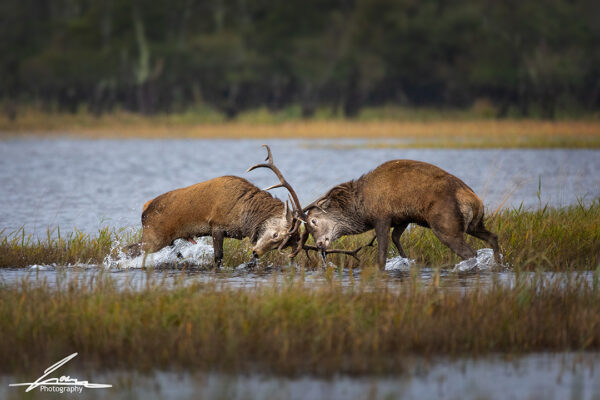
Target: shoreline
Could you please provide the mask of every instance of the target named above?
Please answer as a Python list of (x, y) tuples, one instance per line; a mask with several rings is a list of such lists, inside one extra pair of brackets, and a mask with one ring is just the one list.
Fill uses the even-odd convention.
[(380, 147), (419, 148), (600, 148), (600, 120), (562, 120), (558, 121), (526, 120), (430, 120), (412, 121), (378, 120), (299, 120), (260, 122), (252, 121), (212, 122), (185, 121), (175, 116), (140, 117), (128, 114), (110, 115), (98, 118), (86, 114), (27, 116), (12, 122), (0, 118), (0, 140), (12, 140), (22, 138), (60, 138), (103, 139), (266, 139), (369, 139), (369, 146)]

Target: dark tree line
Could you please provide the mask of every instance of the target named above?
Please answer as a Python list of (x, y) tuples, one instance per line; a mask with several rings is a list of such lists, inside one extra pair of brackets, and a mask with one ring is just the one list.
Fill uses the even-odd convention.
[(146, 114), (177, 111), (201, 101), (232, 117), (244, 109), (262, 106), (275, 110), (298, 103), (304, 116), (310, 116), (319, 106), (330, 106), (348, 116), (356, 115), (362, 107), (392, 103), (413, 106), (467, 107), (480, 98), (490, 99), (496, 106), (499, 118), (514, 110), (524, 116), (531, 115), (533, 108), (544, 117), (552, 118), (558, 108), (593, 110), (600, 106), (600, 2), (593, 0), (220, 0), (205, 1), (191, 0), (3, 0), (0, 5), (0, 98), (10, 114), (18, 103), (35, 103), (52, 110), (75, 111), (83, 105), (98, 115), (117, 107)]

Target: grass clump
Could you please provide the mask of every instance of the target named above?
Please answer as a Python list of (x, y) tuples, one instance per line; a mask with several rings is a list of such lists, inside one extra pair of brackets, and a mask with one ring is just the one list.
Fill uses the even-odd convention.
[(108, 254), (115, 243), (122, 243), (134, 240), (137, 236), (124, 231), (118, 232), (105, 227), (95, 235), (82, 232), (76, 230), (65, 235), (60, 233), (60, 228), (46, 230), (46, 236), (42, 238), (26, 233), (24, 228), (8, 233), (4, 230), (0, 230), (0, 267), (22, 267), (36, 264), (47, 265), (53, 264), (64, 265), (81, 263), (100, 264)]
[(593, 281), (568, 275), (552, 281), (540, 274), (528, 279), (518, 278), (514, 286), (496, 282), (485, 288), (475, 288), (462, 293), (441, 290), (435, 285), (424, 286), (416, 279), (392, 289), (386, 285), (386, 278), (376, 274), (345, 289), (334, 279), (327, 286), (313, 287), (291, 278), (283, 283), (256, 287), (252, 289), (235, 289), (212, 282), (168, 289), (151, 280), (141, 291), (129, 288), (119, 289), (108, 277), (99, 277), (90, 282), (70, 281), (53, 288), (43, 283), (24, 280), (18, 284), (0, 287), (0, 325), (3, 339), (0, 344), (1, 371), (6, 372), (44, 367), (77, 350), (86, 361), (102, 368), (124, 368), (143, 369), (178, 367), (233, 372), (252, 371), (289, 374), (377, 373), (400, 372), (404, 367), (405, 357), (411, 355), (480, 355), (497, 352), (522, 353), (526, 352), (595, 350), (600, 348), (600, 294), (597, 275)]

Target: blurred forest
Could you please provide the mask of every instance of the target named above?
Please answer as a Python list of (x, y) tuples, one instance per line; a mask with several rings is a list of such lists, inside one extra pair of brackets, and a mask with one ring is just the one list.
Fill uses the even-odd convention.
[(292, 105), (299, 106), (303, 117), (311, 117), (319, 107), (327, 106), (351, 118), (363, 108), (392, 104), (410, 107), (466, 108), (483, 99), (493, 105), (496, 118), (512, 115), (554, 118), (558, 110), (596, 111), (600, 105), (600, 2), (596, 0), (286, 0), (153, 0), (1, 0), (0, 5), (0, 101), (10, 118), (17, 118), (20, 105), (32, 105), (47, 111), (76, 112), (83, 108), (97, 116), (118, 109), (146, 114), (180, 112), (202, 103), (232, 118), (244, 110), (260, 107), (275, 111)]

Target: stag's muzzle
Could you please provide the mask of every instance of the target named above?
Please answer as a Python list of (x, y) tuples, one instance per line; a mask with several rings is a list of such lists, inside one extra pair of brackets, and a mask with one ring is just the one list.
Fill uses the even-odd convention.
[(326, 239), (317, 241), (316, 245), (319, 249), (324, 251), (325, 250), (329, 247), (330, 243), (330, 242), (329, 238), (324, 238)]

